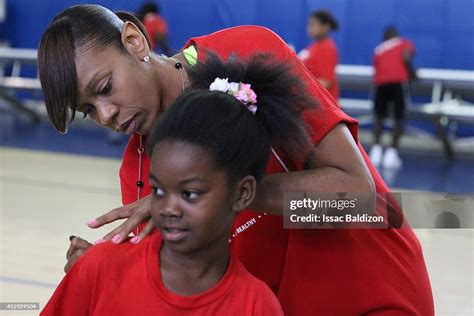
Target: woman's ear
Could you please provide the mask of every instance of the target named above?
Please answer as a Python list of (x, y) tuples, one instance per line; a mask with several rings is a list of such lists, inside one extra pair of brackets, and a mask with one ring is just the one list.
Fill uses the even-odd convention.
[(256, 179), (252, 176), (248, 175), (240, 180), (236, 188), (236, 197), (233, 204), (233, 211), (238, 212), (242, 211), (248, 208), (251, 203), (256, 195), (257, 185)]
[(125, 21), (122, 27), (121, 36), (122, 43), (129, 54), (133, 56), (137, 56), (139, 60), (143, 61), (146, 56), (149, 56), (150, 50), (146, 39), (144, 35), (135, 24), (129, 21)]

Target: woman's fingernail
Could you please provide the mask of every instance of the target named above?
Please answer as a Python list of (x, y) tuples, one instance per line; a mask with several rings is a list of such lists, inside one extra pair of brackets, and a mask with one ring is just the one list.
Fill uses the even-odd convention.
[(95, 241), (96, 246), (98, 244), (104, 243), (108, 240), (101, 239), (99, 239)]
[(97, 222), (97, 220), (96, 219), (92, 219), (88, 221), (87, 224), (89, 226), (94, 226)]
[(118, 243), (120, 240), (120, 234), (115, 235), (112, 239), (113, 244), (114, 243)]
[(130, 241), (130, 242), (135, 244), (139, 242), (140, 241), (140, 237), (138, 236), (133, 237)]

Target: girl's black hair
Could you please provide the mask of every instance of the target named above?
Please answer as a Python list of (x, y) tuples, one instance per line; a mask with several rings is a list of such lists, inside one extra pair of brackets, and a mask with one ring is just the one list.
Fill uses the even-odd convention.
[(394, 26), (388, 26), (384, 29), (383, 36), (383, 40), (387, 40), (398, 36), (399, 35), (398, 32), (397, 28)]
[(160, 7), (156, 2), (151, 1), (143, 3), (141, 7), (137, 13), (137, 16), (142, 23), (145, 17), (148, 13), (153, 13), (160, 14)]
[(129, 21), (135, 24), (144, 35), (151, 48), (148, 35), (140, 21), (132, 14), (125, 12), (114, 13), (102, 6), (89, 4), (81, 4), (66, 9), (54, 17), (43, 34), (38, 49), (38, 69), (48, 115), (55, 128), (60, 132), (65, 133), (69, 124), (74, 118), (78, 94), (77, 87), (77, 75), (75, 63), (75, 56), (77, 49), (112, 46), (121, 52), (127, 53), (121, 41), (121, 29), (124, 21)]
[[(316, 105), (315, 101), (305, 95), (303, 84), (290, 72), (290, 65), (273, 61), (270, 55), (257, 55), (244, 62), (234, 56), (230, 57), (226, 63), (213, 54), (209, 52), (205, 61), (187, 69), (191, 84), (189, 89), (182, 95), (178, 97), (163, 116), (159, 119), (150, 135), (148, 142), (148, 150), (151, 155), (154, 146), (163, 141), (181, 141), (202, 146), (210, 150), (214, 155), (217, 166), (228, 171), (233, 180), (252, 174), (258, 181), (262, 177), (269, 157), (270, 146), (284, 151), (289, 158), (304, 159), (312, 149), (305, 125), (301, 119), (301, 112)], [(257, 111), (254, 115), (239, 101), (234, 96), (218, 91), (209, 91), (209, 86), (217, 78), (228, 78), (229, 82), (248, 83), (257, 95)]]
[(338, 29), (338, 23), (337, 21), (329, 11), (323, 10), (318, 10), (316, 11), (315, 11), (311, 14), (312, 18), (319, 20), (322, 24), (326, 24), (330, 26), (332, 31), (337, 31)]

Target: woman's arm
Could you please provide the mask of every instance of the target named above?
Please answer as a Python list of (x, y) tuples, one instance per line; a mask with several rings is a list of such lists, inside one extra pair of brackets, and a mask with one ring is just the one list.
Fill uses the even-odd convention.
[(373, 192), (373, 201), (359, 201), (368, 203), (373, 206), (375, 199), (375, 185), (369, 170), (359, 149), (347, 127), (343, 124), (337, 124), (316, 146), (310, 157), (306, 162), (307, 170), (267, 175), (262, 180), (258, 188), (258, 192), (251, 208), (256, 210), (263, 211), (273, 215), (283, 215), (283, 194), (289, 192)]

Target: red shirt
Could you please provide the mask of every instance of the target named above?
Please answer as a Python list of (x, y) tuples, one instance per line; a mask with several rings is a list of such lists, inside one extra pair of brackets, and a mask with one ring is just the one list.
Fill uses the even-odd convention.
[(158, 232), (144, 239), (137, 247), (128, 241), (119, 245), (108, 243), (95, 246), (82, 257), (66, 275), (40, 315), (66, 315), (70, 316), (101, 315), (162, 315), (166, 316), (193, 315), (283, 315), (280, 304), (266, 284), (249, 274), (238, 260), (231, 257), (227, 272), (214, 287), (202, 293), (190, 296), (180, 296), (166, 289), (161, 279), (158, 251), (163, 240)]
[(166, 21), (162, 17), (157, 14), (152, 13), (148, 13), (145, 17), (143, 23), (146, 30), (150, 38), (151, 45), (153, 50), (157, 50), (157, 43), (155, 42), (155, 38), (157, 34), (161, 34), (166, 35), (167, 33), (167, 25)]
[[(269, 285), (279, 299), (286, 315), (358, 315), (374, 311), (384, 315), (393, 315), (402, 311), (412, 315), (433, 315), (433, 304), (431, 290), (421, 248), (419, 242), (411, 229), (321, 230), (283, 229), (282, 217), (266, 215), (258, 218), (259, 213), (244, 211), (237, 216), (234, 225), (235, 229), (255, 218), (256, 223), (243, 231), (231, 241), (232, 250), (249, 272)], [(291, 63), (293, 70), (306, 85), (307, 92), (321, 103), (317, 109), (303, 113), (303, 118), (310, 127), (309, 131), (312, 141), (316, 145), (339, 123), (347, 125), (372, 175), (378, 192), (388, 192), (388, 188), (358, 142), (358, 123), (341, 110), (330, 95), (313, 76), (281, 38), (266, 28), (254, 26), (243, 26), (224, 30), (202, 37), (192, 38), (185, 46), (196, 45), (200, 59), (205, 58), (206, 50), (214, 51), (223, 59), (234, 53), (244, 59), (260, 52), (270, 52), (278, 60)], [(136, 185), (138, 165), (137, 143), (138, 137), (133, 135), (126, 149), (120, 173), (123, 203), (127, 204), (136, 201)], [(285, 172), (275, 157), (271, 155), (266, 174)], [(302, 170), (303, 163), (285, 160), (292, 170)], [(143, 176), (149, 173), (149, 158), (144, 158), (143, 163)], [(148, 194), (150, 189), (146, 180), (143, 194)]]
[(409, 73), (404, 61), (404, 52), (408, 50), (412, 55), (414, 52), (414, 47), (411, 41), (397, 37), (385, 41), (375, 48), (373, 62), (375, 70), (375, 76), (374, 80), (376, 85), (391, 83), (398, 83), (407, 81), (409, 78)]
[(327, 38), (313, 43), (303, 50), (299, 55), (304, 64), (317, 79), (323, 79), (329, 81), (330, 85), (331, 86), (327, 89), (336, 101), (339, 99), (339, 88), (336, 76), (336, 67), (338, 63), (338, 53), (337, 48), (334, 42), (331, 38), (327, 37)]

